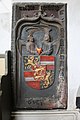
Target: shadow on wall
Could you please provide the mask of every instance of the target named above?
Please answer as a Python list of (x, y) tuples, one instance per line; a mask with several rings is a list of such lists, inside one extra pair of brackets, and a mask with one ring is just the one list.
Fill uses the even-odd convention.
[(80, 85), (77, 92), (76, 101), (76, 107), (80, 109)]
[(1, 109), (1, 75), (0, 77), (0, 120), (2, 120), (2, 116)]

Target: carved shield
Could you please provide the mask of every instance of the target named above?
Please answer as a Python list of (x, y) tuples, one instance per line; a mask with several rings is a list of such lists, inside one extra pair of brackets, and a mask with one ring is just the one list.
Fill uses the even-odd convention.
[(24, 61), (23, 59), (24, 63), (24, 71), (23, 75), (24, 73), (24, 78), (26, 85), (30, 86), (32, 88), (39, 90), (44, 89), (49, 87), (53, 84), (54, 80), (54, 75), (55, 63), (54, 65), (55, 61), (55, 57), (53, 56), (24, 56)]

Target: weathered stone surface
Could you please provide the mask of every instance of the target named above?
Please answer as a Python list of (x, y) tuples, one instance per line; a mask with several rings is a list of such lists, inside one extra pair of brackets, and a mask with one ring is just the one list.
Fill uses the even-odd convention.
[(60, 4), (32, 3), (17, 3), (13, 5), (12, 34), (12, 43), (13, 63), (13, 68), (12, 66), (13, 74), (13, 84), (14, 94), (15, 108), (20, 109), (42, 109), (67, 108), (67, 39), (66, 34), (67, 30), (66, 21), (66, 4)]

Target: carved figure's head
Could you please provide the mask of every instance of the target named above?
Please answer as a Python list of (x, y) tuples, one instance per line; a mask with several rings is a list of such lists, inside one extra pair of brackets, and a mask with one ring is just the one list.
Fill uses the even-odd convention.
[(32, 35), (30, 33), (27, 38), (27, 41), (30, 42), (34, 42), (34, 39)]
[(50, 33), (51, 29), (47, 28), (44, 28), (45, 33), (44, 37), (44, 41), (49, 42), (51, 41)]

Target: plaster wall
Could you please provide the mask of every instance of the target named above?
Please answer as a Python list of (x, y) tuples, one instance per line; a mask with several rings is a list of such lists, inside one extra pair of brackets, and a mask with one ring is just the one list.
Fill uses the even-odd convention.
[[(80, 9), (80, 0), (39, 0), (41, 1), (37, 0), (20, 0), (22, 3), (23, 1), (26, 2), (38, 2), (61, 3), (67, 3), (67, 39), (68, 47), (67, 52), (68, 56), (67, 60), (68, 66), (68, 109), (71, 110), (75, 110), (76, 108), (75, 101), (76, 103), (76, 96), (78, 88), (80, 85), (80, 55), (79, 56), (80, 52), (80, 11), (79, 13)], [(4, 0), (4, 3), (3, 0), (1, 0), (2, 2), (3, 8), (4, 6), (3, 10), (0, 10), (1, 11), (3, 12), (0, 12), (0, 54), (4, 54), (6, 50), (10, 50), (11, 48), (11, 17), (12, 9), (11, 11), (12, 1), (13, 2), (19, 2), (19, 0), (12, 0), (13, 1), (9, 0)], [(7, 5), (6, 3), (7, 1)], [(5, 9), (7, 10), (4, 10)]]

